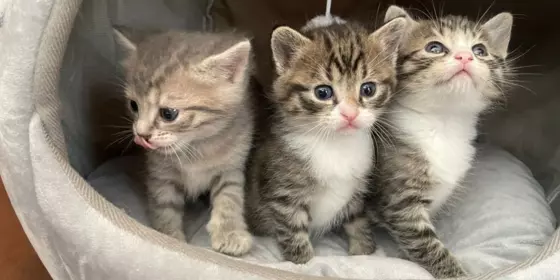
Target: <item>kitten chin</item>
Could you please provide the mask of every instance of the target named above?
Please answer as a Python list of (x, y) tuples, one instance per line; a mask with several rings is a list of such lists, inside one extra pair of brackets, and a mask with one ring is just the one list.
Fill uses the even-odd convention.
[(133, 121), (134, 142), (147, 149), (147, 173), (148, 210), (151, 223), (156, 230), (181, 240), (185, 240), (183, 219), (185, 208), (185, 198), (193, 199), (203, 194), (210, 194), (211, 213), (207, 228), (210, 234), (212, 249), (226, 254), (237, 256), (247, 253), (252, 245), (252, 235), (248, 232), (243, 213), (245, 174), (245, 165), (252, 141), (253, 121), (248, 83), (251, 67), (251, 46), (247, 38), (231, 33), (190, 33), (173, 31), (151, 34), (145, 37), (137, 36), (128, 37), (123, 33), (116, 31), (118, 41), (128, 54), (123, 64), (126, 70), (125, 94), (129, 102), (128, 110)]
[(476, 136), (476, 126), (479, 114), (502, 95), (502, 91), (511, 76), (507, 54), (507, 49), (511, 31), (512, 17), (507, 13), (500, 14), (485, 22), (477, 23), (460, 16), (447, 16), (432, 20), (413, 19), (403, 8), (393, 6), (388, 9), (385, 19), (404, 18), (407, 23), (407, 34), (399, 51), (398, 61), (399, 93), (388, 110), (386, 129), (392, 133), (391, 145), (383, 145), (380, 151), (379, 183), (371, 205), (371, 216), (390, 232), (409, 259), (421, 265), (437, 278), (459, 277), (466, 274), (461, 265), (438, 238), (431, 220), (456, 191), (470, 167), (475, 154), (475, 148), (472, 143)]
[(304, 264), (313, 257), (314, 253), (310, 240), (312, 235), (320, 235), (342, 225), (348, 236), (350, 255), (372, 254), (376, 249), (370, 221), (365, 215), (364, 200), (367, 194), (374, 161), (374, 148), (371, 130), (386, 106), (390, 103), (396, 83), (396, 51), (403, 33), (404, 19), (396, 19), (370, 34), (361, 25), (336, 23), (311, 27), (307, 25), (301, 33), (288, 27), (279, 27), (273, 32), (271, 42), (274, 61), (278, 75), (270, 95), (275, 111), (270, 128), (270, 135), (257, 145), (249, 166), (249, 179), (246, 203), (249, 226), (254, 232), (275, 237), (285, 260)]

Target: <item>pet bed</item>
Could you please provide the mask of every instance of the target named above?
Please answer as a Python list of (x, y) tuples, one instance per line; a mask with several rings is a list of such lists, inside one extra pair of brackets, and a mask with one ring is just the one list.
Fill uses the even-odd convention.
[[(547, 204), (541, 187), (532, 177), (529, 170), (520, 162), (508, 153), (493, 147), (484, 147), (480, 152), (474, 168), (466, 181), (460, 200), (440, 217), (437, 224), (438, 232), (448, 247), (453, 251), (471, 274), (478, 274), (490, 271), (495, 268), (504, 267), (527, 259), (537, 253), (553, 233), (556, 220)], [(305, 265), (295, 265), (289, 262), (283, 262), (275, 241), (271, 238), (258, 238), (255, 247), (244, 259), (250, 262), (277, 268), (311, 275), (358, 279), (431, 279), (431, 275), (416, 264), (399, 259), (397, 249), (388, 236), (381, 231), (377, 236), (381, 251), (373, 256), (347, 256), (346, 240), (335, 234), (316, 240), (315, 248), (317, 256)], [(115, 205), (143, 224), (148, 225), (145, 206), (145, 197), (138, 190), (138, 171), (142, 168), (137, 164), (143, 160), (136, 157), (122, 157), (103, 164), (88, 177), (88, 182), (102, 195)], [(208, 208), (199, 203), (192, 205), (185, 218), (187, 236), (190, 244), (210, 249), (209, 238), (205, 225), (209, 218)]]
[[(414, 264), (398, 258), (394, 245), (382, 232), (378, 236), (386, 255), (347, 257), (344, 252), (345, 244), (335, 233), (317, 242), (319, 257), (307, 265), (298, 266), (278, 261), (278, 253), (269, 239), (259, 239), (255, 248), (245, 259), (235, 259), (208, 250), (208, 239), (201, 225), (206, 218), (205, 206), (194, 205), (187, 225), (192, 244), (186, 244), (160, 234), (144, 225), (142, 196), (132, 173), (137, 157), (120, 155), (126, 145), (109, 145), (115, 138), (107, 124), (114, 124), (123, 110), (118, 84), (118, 61), (121, 57), (111, 31), (113, 25), (143, 27), (207, 29), (230, 25), (254, 30), (257, 47), (267, 40), (261, 33), (271, 25), (282, 21), (298, 24), (322, 11), (323, 0), (317, 7), (310, 3), (306, 13), (298, 12), (296, 16), (281, 14), (287, 10), (297, 10), (302, 1), (288, 1), (283, 4), (264, 4), (272, 1), (239, 0), (235, 1), (139, 0), (41, 0), (3, 0), (0, 4), (0, 171), (12, 203), (27, 235), (52, 277), (58, 279), (320, 279), (316, 276), (364, 279), (429, 279), (431, 275)], [(560, 213), (559, 153), (560, 147), (557, 111), (549, 108), (555, 104), (558, 75), (554, 68), (559, 64), (558, 57), (546, 55), (559, 48), (552, 12), (537, 5), (495, 1), (493, 10), (523, 11), (526, 18), (516, 23), (513, 44), (525, 41), (538, 42), (539, 46), (523, 57), (522, 62), (545, 65), (539, 71), (547, 74), (531, 80), (528, 87), (540, 95), (520, 93), (505, 110), (487, 116), (483, 128), (485, 139), (497, 146), (484, 146), (466, 183), (462, 197), (439, 220), (437, 225), (444, 241), (473, 275), (470, 279), (560, 279), (560, 232), (555, 221)], [(348, 17), (355, 11), (367, 10), (370, 18), (379, 3), (375, 1), (355, 1), (364, 4), (350, 10), (334, 5), (332, 10)], [(490, 1), (473, 1), (465, 10), (461, 5), (447, 5), (447, 12), (476, 14), (470, 7), (478, 6), (484, 11)]]

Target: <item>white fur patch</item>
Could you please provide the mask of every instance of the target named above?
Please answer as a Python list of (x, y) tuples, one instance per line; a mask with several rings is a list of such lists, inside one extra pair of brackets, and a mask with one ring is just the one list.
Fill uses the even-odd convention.
[(363, 191), (366, 186), (365, 178), (370, 170), (373, 162), (373, 147), (371, 137), (367, 131), (359, 131), (349, 135), (338, 134), (327, 138), (321, 138), (317, 135), (288, 135), (286, 139), (289, 145), (301, 152), (299, 156), (304, 160), (308, 160), (310, 170), (321, 185), (317, 187), (310, 206), (310, 213), (312, 220), (310, 228), (315, 231), (320, 232), (330, 229), (340, 212), (345, 207), (356, 192)]
[(421, 149), (431, 166), (431, 176), (440, 183), (429, 196), (433, 201), (430, 211), (435, 212), (444, 204), (470, 168), (475, 153), (475, 149), (470, 142), (476, 135), (476, 124), (479, 112), (471, 111), (450, 110), (426, 113), (411, 110), (398, 106), (391, 115), (394, 125), (410, 136), (406, 141)]

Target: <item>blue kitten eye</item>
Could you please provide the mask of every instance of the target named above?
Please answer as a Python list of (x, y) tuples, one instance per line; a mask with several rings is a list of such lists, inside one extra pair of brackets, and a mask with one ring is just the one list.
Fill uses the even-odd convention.
[(482, 56), (487, 56), (488, 54), (486, 47), (482, 44), (477, 44), (472, 47), (472, 49), (473, 53), (477, 56), (484, 57)]
[(376, 84), (372, 82), (365, 82), (367, 83), (363, 83), (360, 88), (360, 95), (364, 97), (373, 97), (376, 92)]
[(319, 85), (321, 86), (317, 86), (314, 91), (316, 97), (320, 100), (328, 100), (332, 98), (333, 96), (333, 90), (331, 86), (325, 85)]
[(132, 111), (134, 112), (138, 112), (138, 105), (135, 101), (131, 100), (130, 99), (130, 104), (129, 104)]
[(178, 116), (179, 113), (177, 109), (167, 108), (161, 108), (159, 112), (160, 112), (160, 116), (161, 116), (163, 120), (170, 122), (175, 120)]
[(428, 43), (425, 48), (426, 51), (430, 53), (439, 54), (445, 51), (446, 48), (445, 47), (442, 43), (435, 41)]

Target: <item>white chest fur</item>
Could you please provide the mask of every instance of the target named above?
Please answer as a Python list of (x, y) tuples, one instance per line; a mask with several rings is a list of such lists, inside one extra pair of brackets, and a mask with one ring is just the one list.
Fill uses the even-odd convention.
[(315, 136), (291, 136), (286, 137), (290, 146), (298, 151), (301, 158), (308, 161), (310, 170), (318, 182), (310, 204), (310, 213), (312, 220), (310, 228), (315, 231), (321, 231), (328, 230), (336, 220), (340, 213), (346, 206), (356, 192), (364, 191), (366, 187), (365, 179), (372, 166), (373, 160), (373, 146), (371, 137), (367, 131), (360, 131), (351, 135), (339, 135), (333, 136), (328, 139), (319, 139)]
[(433, 202), (430, 210), (433, 212), (437, 211), (446, 201), (460, 182), (469, 169), (475, 153), (475, 149), (470, 142), (476, 135), (476, 128), (477, 114), (462, 114), (455, 112), (449, 115), (420, 113), (403, 109), (399, 109), (399, 113), (392, 114), (391, 118), (395, 125), (409, 136), (405, 141), (422, 151), (430, 165), (430, 171), (432, 178), (437, 184), (429, 195)]

